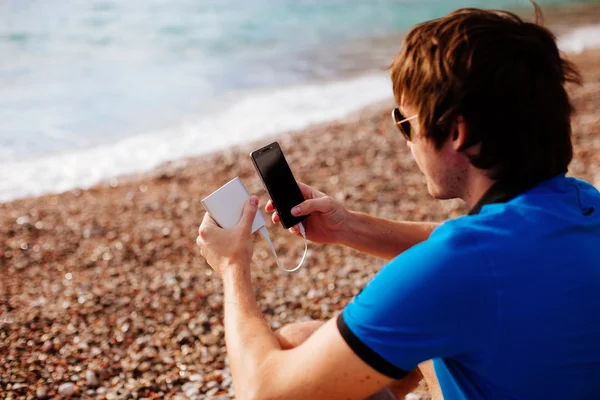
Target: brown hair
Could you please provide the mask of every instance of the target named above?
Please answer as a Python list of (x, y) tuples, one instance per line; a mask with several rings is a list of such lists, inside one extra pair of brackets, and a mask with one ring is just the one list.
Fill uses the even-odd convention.
[(479, 154), (469, 158), (475, 167), (487, 170), (492, 178), (518, 180), (524, 183), (535, 183), (566, 171), (572, 158), (571, 127), (570, 120), (573, 108), (565, 88), (567, 82), (581, 84), (581, 77), (575, 66), (560, 55), (554, 35), (547, 29), (538, 24), (542, 17), (540, 7), (533, 2), (536, 14), (536, 23), (526, 22), (511, 12), (468, 8), (458, 10), (444, 17), (419, 24), (410, 31), (404, 40), (402, 48), (390, 66), (395, 98), (398, 103), (404, 102), (417, 108), (422, 134), (432, 140), (439, 149), (452, 132), (457, 116), (463, 116), (469, 135), (463, 150), (475, 144), (481, 145)]

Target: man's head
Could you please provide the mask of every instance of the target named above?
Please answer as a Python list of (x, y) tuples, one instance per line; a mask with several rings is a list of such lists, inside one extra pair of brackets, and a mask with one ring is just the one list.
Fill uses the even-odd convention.
[[(525, 22), (513, 13), (475, 9), (461, 9), (441, 18), (417, 25), (405, 37), (402, 48), (390, 66), (395, 98), (404, 117), (418, 116), (411, 121), (413, 136), (410, 146), (417, 162), (427, 178), (430, 193), (437, 198), (462, 197), (465, 183), (472, 171), (478, 171), (494, 180), (511, 180), (520, 185), (530, 185), (566, 171), (572, 156), (570, 119), (573, 109), (564, 85), (569, 82), (580, 83), (580, 77), (574, 65), (561, 57), (552, 33), (536, 23)], [(534, 4), (538, 19), (542, 16), (539, 7)]]

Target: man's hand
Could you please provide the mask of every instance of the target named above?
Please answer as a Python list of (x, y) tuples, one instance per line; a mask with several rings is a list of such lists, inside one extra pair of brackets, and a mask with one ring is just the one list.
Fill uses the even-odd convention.
[[(311, 214), (303, 223), (305, 227), (307, 239), (317, 243), (336, 243), (344, 229), (349, 217), (349, 212), (343, 205), (325, 194), (303, 183), (298, 183), (305, 200), (304, 202), (295, 207), (291, 211), (293, 216), (302, 216)], [(269, 200), (265, 208), (266, 212), (274, 212), (272, 216), (272, 221), (276, 224), (280, 222), (280, 218), (278, 214), (275, 210), (271, 200)], [(295, 226), (289, 229), (293, 234), (300, 235), (299, 227)]]
[(253, 249), (253, 240), (251, 236), (252, 224), (257, 211), (258, 199), (256, 196), (252, 196), (246, 204), (240, 221), (235, 227), (229, 230), (223, 229), (206, 213), (200, 226), (197, 240), (197, 244), (201, 249), (201, 253), (211, 267), (221, 276), (224, 269), (232, 265), (239, 267), (248, 268), (252, 259)]

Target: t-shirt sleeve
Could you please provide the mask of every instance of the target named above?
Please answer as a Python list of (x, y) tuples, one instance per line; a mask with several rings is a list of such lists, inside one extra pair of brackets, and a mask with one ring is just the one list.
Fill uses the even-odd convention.
[(447, 223), (436, 229), (428, 240), (404, 252), (384, 267), (338, 317), (338, 328), (345, 341), (362, 360), (381, 373), (395, 379), (401, 378), (423, 361), (440, 357), (477, 357), (490, 339), (496, 319), (496, 300), (493, 278), (477, 243), (473, 238), (454, 227), (452, 223)]

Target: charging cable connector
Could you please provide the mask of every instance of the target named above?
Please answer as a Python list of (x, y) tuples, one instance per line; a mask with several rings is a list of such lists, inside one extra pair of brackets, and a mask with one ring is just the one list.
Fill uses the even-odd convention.
[(282, 267), (280, 263), (274, 246), (272, 242), (267, 229), (266, 226), (262, 226), (259, 230), (259, 233), (268, 243), (276, 260), (278, 267), (282, 270), (286, 272), (294, 272), (298, 270), (303, 264), (307, 255), (308, 244), (306, 236), (305, 229), (302, 223), (298, 223), (299, 229), (304, 239), (305, 248), (303, 256), (299, 263), (295, 268), (291, 269), (286, 269)]

